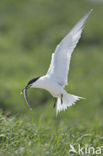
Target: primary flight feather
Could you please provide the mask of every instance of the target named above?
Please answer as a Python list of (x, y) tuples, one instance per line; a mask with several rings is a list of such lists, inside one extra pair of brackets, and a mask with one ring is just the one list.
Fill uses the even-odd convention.
[(78, 42), (81, 36), (82, 31), (85, 23), (92, 10), (90, 10), (73, 28), (64, 38), (56, 48), (55, 52), (52, 55), (51, 63), (49, 68), (47, 74), (41, 77), (38, 77), (33, 79), (29, 81), (27, 85), (23, 90), (24, 96), (26, 101), (30, 108), (30, 105), (27, 96), (27, 89), (30, 88), (41, 88), (46, 90), (49, 91), (54, 98), (57, 99), (57, 107), (56, 104), (56, 100), (54, 104), (56, 107), (56, 114), (62, 110), (64, 110), (68, 107), (75, 103), (75, 102), (81, 98), (81, 97), (76, 96), (71, 94), (68, 94), (64, 89), (64, 88), (67, 84), (68, 80), (68, 74), (70, 62), (71, 57), (72, 53)]

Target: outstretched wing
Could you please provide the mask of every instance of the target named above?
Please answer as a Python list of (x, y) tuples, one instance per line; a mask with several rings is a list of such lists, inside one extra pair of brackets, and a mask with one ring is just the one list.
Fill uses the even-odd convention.
[(82, 31), (85, 23), (92, 10), (90, 10), (74, 27), (64, 38), (60, 43), (59, 46), (58, 44), (54, 53), (52, 55), (51, 63), (49, 69), (47, 73), (47, 75), (59, 84), (64, 87), (66, 84), (67, 86), (67, 79), (69, 68), (70, 61), (71, 57), (71, 55), (79, 40), (81, 36)]

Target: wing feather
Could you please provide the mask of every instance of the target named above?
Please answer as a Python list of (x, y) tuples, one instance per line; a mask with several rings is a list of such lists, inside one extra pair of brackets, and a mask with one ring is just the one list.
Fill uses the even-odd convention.
[(71, 56), (71, 55), (79, 40), (81, 36), (82, 31), (84, 27), (84, 25), (86, 21), (92, 10), (91, 10), (74, 26), (73, 28), (64, 38), (60, 43), (59, 46), (58, 44), (54, 53), (52, 55), (51, 63), (49, 69), (47, 73), (48, 76), (54, 80), (59, 84), (64, 87), (64, 86), (68, 84), (67, 83), (68, 79), (67, 80), (68, 75), (69, 67)]

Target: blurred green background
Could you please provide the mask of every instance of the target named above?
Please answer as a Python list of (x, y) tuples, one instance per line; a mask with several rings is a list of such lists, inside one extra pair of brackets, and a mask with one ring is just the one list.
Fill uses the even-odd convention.
[[(47, 127), (52, 127), (53, 131), (56, 128), (60, 129), (64, 127), (68, 129), (70, 127), (82, 128), (92, 129), (97, 132), (97, 135), (102, 134), (103, 128), (103, 58), (103, 3), (96, 2), (87, 0), (56, 0), (10, 0), (1, 0), (0, 3), (0, 109), (4, 114), (8, 114), (20, 120), (29, 121), (33, 120), (37, 125), (42, 119), (42, 126)], [(55, 111), (52, 107), (54, 102), (52, 96), (47, 92), (40, 89), (31, 89), (28, 91), (30, 103), (31, 103), (33, 110), (31, 113), (26, 104), (22, 95), (20, 95), (20, 91), (24, 88), (28, 81), (33, 78), (44, 75), (49, 67), (52, 52), (54, 51), (56, 46), (60, 41), (71, 29), (88, 11), (93, 8), (93, 11), (87, 21), (81, 38), (79, 43), (72, 56), (69, 75), (69, 83), (66, 89), (69, 93), (81, 96), (86, 98), (86, 100), (82, 100), (75, 105), (64, 112), (61, 112), (57, 119), (55, 116)]]

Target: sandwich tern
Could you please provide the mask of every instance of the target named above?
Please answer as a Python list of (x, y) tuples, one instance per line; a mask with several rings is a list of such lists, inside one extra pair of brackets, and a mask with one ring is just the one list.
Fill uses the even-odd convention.
[[(78, 42), (81, 36), (82, 31), (84, 27), (84, 25), (88, 17), (92, 11), (91, 9), (73, 28), (61, 41), (57, 46), (54, 53), (52, 55), (50, 66), (45, 76), (34, 78), (28, 82), (28, 83), (24, 89), (23, 88), (22, 93), (24, 93), (24, 97), (29, 107), (30, 108), (31, 108), (28, 100), (27, 93), (27, 89), (30, 88), (41, 88), (47, 90), (53, 96), (55, 100), (54, 107), (56, 106), (56, 114), (61, 111), (66, 109), (74, 104), (76, 104), (74, 103), (83, 97), (76, 96), (68, 93), (67, 93), (65, 89), (64, 88), (67, 84), (68, 78), (68, 74), (71, 57), (72, 53)], [(57, 103), (56, 105), (56, 101), (57, 99)]]

